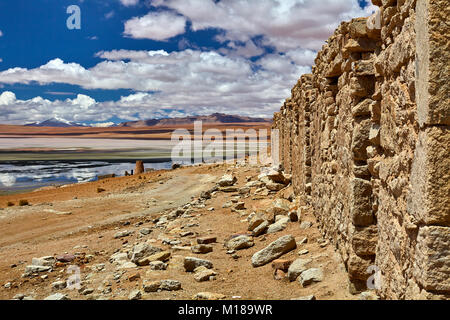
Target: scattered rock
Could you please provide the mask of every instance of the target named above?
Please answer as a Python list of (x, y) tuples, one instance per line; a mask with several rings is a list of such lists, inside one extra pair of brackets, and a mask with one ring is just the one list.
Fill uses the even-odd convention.
[(181, 237), (185, 237), (194, 235), (194, 232), (190, 231), (188, 231), (180, 233), (180, 235)]
[(288, 270), (288, 277), (290, 281), (295, 281), (301, 273), (308, 269), (307, 265), (313, 261), (310, 259), (303, 259), (299, 258), (294, 261), (290, 266)]
[(257, 267), (262, 266), (278, 258), (284, 254), (296, 248), (296, 244), (295, 239), (292, 235), (286, 235), (281, 237), (270, 244), (265, 248), (255, 253), (252, 257), (252, 266)]
[(191, 247), (192, 252), (198, 254), (204, 254), (209, 253), (213, 251), (213, 247), (211, 245), (199, 244)]
[(267, 232), (268, 234), (273, 233), (279, 232), (283, 230), (287, 227), (290, 220), (288, 217), (283, 217), (276, 222), (268, 226)]
[(162, 280), (160, 285), (160, 289), (162, 290), (171, 291), (176, 291), (181, 289), (181, 284), (179, 281), (175, 280)]
[(94, 289), (92, 288), (87, 288), (81, 291), (82, 296), (83, 295), (89, 295), (93, 293), (94, 291)]
[(211, 199), (211, 193), (209, 191), (205, 191), (201, 193), (200, 198), (202, 199), (207, 199), (205, 200), (210, 199)]
[(234, 204), (230, 201), (226, 202), (222, 205), (222, 208), (229, 208)]
[(167, 268), (167, 264), (161, 261), (151, 261), (149, 265), (151, 270), (166, 270)]
[(23, 300), (25, 296), (24, 294), (20, 293), (18, 294), (16, 294), (13, 298), (13, 300)]
[(172, 249), (174, 251), (191, 251), (191, 246), (173, 246)]
[(31, 266), (26, 266), (25, 269), (24, 276), (26, 277), (36, 273), (47, 272), (52, 270), (52, 267), (48, 266), (43, 266), (29, 265)]
[(306, 249), (302, 249), (304, 250), (300, 250), (298, 253), (298, 255), (304, 255), (309, 253), (310, 252)]
[(152, 281), (150, 282), (144, 281), (143, 286), (144, 291), (147, 293), (153, 292), (157, 292), (159, 290), (161, 283), (161, 281)]
[(313, 295), (308, 295), (310, 296), (304, 296), (290, 299), (293, 300), (316, 300), (316, 297)]
[(276, 260), (272, 261), (272, 269), (277, 270), (281, 270), (286, 272), (293, 261), (292, 260), (282, 259), (274, 259)]
[(277, 199), (272, 202), (272, 206), (271, 210), (274, 216), (274, 218), (278, 215), (280, 215), (287, 216), (290, 210), (291, 203), (287, 200), (283, 199)]
[(366, 291), (359, 294), (359, 300), (378, 300), (380, 299), (375, 292), (371, 291)]
[(252, 231), (254, 230), (265, 221), (262, 217), (258, 215), (254, 215), (250, 220), (249, 222), (248, 231)]
[(148, 235), (150, 234), (152, 230), (148, 228), (143, 228), (139, 231), (140, 233), (140, 234), (144, 235)]
[(92, 265), (91, 269), (96, 272), (100, 272), (104, 270), (105, 266), (105, 264), (97, 264), (93, 266)]
[(237, 178), (234, 176), (230, 174), (225, 174), (227, 175), (222, 176), (218, 183), (219, 186), (222, 187), (227, 187), (232, 186), (237, 182)]
[(225, 246), (230, 250), (239, 250), (249, 248), (255, 245), (254, 244), (252, 237), (245, 235), (240, 235), (238, 236), (233, 238), (226, 242)]
[(260, 225), (253, 230), (253, 236), (256, 237), (260, 235), (265, 233), (269, 225), (269, 222), (266, 220), (264, 220)]
[(67, 284), (66, 281), (57, 281), (52, 283), (52, 288), (58, 290), (60, 290), (66, 288)]
[(230, 193), (237, 192), (238, 190), (238, 188), (233, 186), (229, 186), (231, 187), (222, 187), (218, 190), (225, 193)]
[(137, 290), (134, 290), (129, 294), (128, 299), (131, 300), (140, 300), (142, 298), (142, 294), (140, 290), (136, 289)]
[(301, 286), (305, 287), (315, 282), (321, 282), (323, 279), (323, 272), (321, 268), (312, 268), (302, 272), (300, 275), (299, 282), (303, 285)]
[(135, 245), (131, 251), (128, 255), (128, 258), (131, 259), (131, 262), (136, 263), (141, 259), (145, 257), (148, 257), (152, 255), (162, 251), (162, 249), (148, 244), (149, 243), (142, 243)]
[(191, 272), (195, 269), (200, 266), (203, 266), (209, 269), (213, 269), (213, 265), (211, 261), (206, 260), (193, 257), (185, 257), (184, 260), (184, 267), (187, 272)]
[(199, 292), (201, 293), (197, 293), (193, 298), (195, 300), (221, 300), (226, 298), (226, 296), (222, 294), (213, 293), (207, 292)]
[(207, 270), (200, 271), (195, 273), (194, 278), (197, 282), (201, 282), (210, 280), (212, 276), (213, 277), (216, 276), (216, 272), (210, 269), (205, 269)]
[(267, 177), (264, 177), (259, 180), (265, 185), (265, 186), (268, 190), (273, 191), (278, 191), (282, 190), (285, 186), (286, 185), (274, 182)]
[(56, 294), (53, 294), (45, 298), (44, 300), (70, 300), (66, 294), (58, 293), (54, 293)]
[(35, 266), (52, 266), (55, 264), (56, 260), (53, 256), (44, 256), (46, 257), (36, 258), (32, 258), (32, 265)]
[(250, 187), (245, 186), (245, 187), (240, 188), (238, 191), (240, 195), (245, 195), (249, 193), (250, 193)]
[(124, 230), (125, 231), (121, 231), (117, 232), (114, 236), (114, 239), (117, 239), (126, 237), (132, 234), (133, 233), (132, 231)]
[(261, 176), (265, 176), (275, 183), (279, 183), (285, 185), (289, 184), (291, 179), (291, 175), (283, 174), (282, 169), (273, 167), (274, 168), (268, 168), (270, 169), (261, 175)]
[(311, 227), (312, 226), (312, 222), (306, 221), (302, 222), (300, 225), (300, 229), (307, 229)]
[(130, 282), (135, 281), (141, 278), (140, 273), (135, 273), (131, 275), (128, 278), (128, 279)]
[(275, 280), (281, 280), (286, 277), (286, 273), (283, 270), (277, 269), (273, 271), (275, 272), (274, 273), (273, 276)]
[(164, 262), (168, 260), (170, 258), (171, 254), (169, 251), (163, 251), (151, 255), (147, 257), (138, 260), (137, 265), (142, 266), (146, 266), (155, 261), (160, 261)]
[(245, 207), (245, 202), (238, 202), (234, 207), (235, 210), (243, 210), (247, 209)]
[(73, 261), (74, 259), (75, 261), (75, 255), (68, 254), (64, 254), (64, 255), (57, 256), (56, 259), (59, 262), (65, 263), (69, 263)]
[(207, 237), (197, 238), (197, 243), (200, 244), (205, 244), (216, 243), (217, 241), (217, 237), (213, 236), (211, 236)]
[(128, 257), (126, 253), (118, 252), (117, 252), (110, 257), (109, 262), (113, 264), (113, 263), (117, 264), (121, 264), (122, 262), (126, 262)]

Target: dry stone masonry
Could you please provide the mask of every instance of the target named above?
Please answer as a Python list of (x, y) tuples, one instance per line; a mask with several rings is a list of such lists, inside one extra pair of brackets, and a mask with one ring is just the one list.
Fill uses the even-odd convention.
[(274, 127), (280, 131), (280, 154), (285, 172), (292, 175), (292, 183), (296, 195), (311, 205), (324, 233), (337, 248), (347, 268), (351, 292), (357, 293), (366, 290), (371, 270), (379, 271), (380, 279), (376, 283), (377, 294), (386, 299), (429, 299), (450, 297), (450, 65), (450, 3), (446, 0), (372, 0), (381, 9), (370, 18), (358, 18), (340, 25), (318, 54), (311, 74), (302, 75), (279, 112), (274, 115)]

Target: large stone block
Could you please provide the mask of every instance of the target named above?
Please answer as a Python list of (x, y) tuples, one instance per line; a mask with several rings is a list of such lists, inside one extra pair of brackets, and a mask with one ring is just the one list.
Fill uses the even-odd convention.
[(409, 213), (414, 216), (417, 220), (426, 224), (431, 224), (450, 225), (450, 127), (431, 127), (419, 133), (412, 166), (411, 178), (411, 189), (408, 195), (408, 199), (407, 208)]
[(352, 71), (358, 76), (371, 76), (375, 74), (374, 61), (372, 60), (359, 60), (361, 61), (356, 61), (352, 63), (351, 68), (352, 66)]
[(450, 227), (425, 226), (420, 229), (417, 240), (416, 251), (414, 263), (414, 270), (415, 276), (419, 283), (427, 290), (450, 292)]
[(374, 79), (372, 76), (362, 76), (360, 77), (352, 77), (350, 80), (351, 95), (357, 97), (367, 97), (372, 95), (374, 91), (375, 84)]
[(352, 141), (352, 148), (353, 156), (355, 160), (367, 160), (367, 151), (366, 149), (370, 144), (369, 138), (371, 126), (372, 125), (370, 119), (366, 119), (356, 123), (354, 127)]
[(447, 0), (423, 0), (417, 1), (416, 33), (416, 42), (417, 46), (416, 59), (416, 96), (418, 117), (420, 125), (431, 124), (443, 124), (450, 125), (450, 97), (449, 93), (450, 73), (449, 65), (450, 57), (450, 28), (448, 22), (448, 18), (450, 15), (450, 7)]
[(378, 240), (377, 225), (370, 225), (372, 226), (361, 228), (363, 227), (355, 227), (352, 234), (351, 238), (351, 242), (353, 249), (356, 254), (360, 256), (365, 255), (375, 255)]
[(374, 221), (374, 216), (372, 212), (371, 199), (372, 189), (370, 181), (365, 180), (358, 178), (354, 178), (351, 182), (350, 209), (352, 221), (355, 226), (360, 226), (362, 227), (371, 225)]
[(364, 99), (354, 107), (352, 109), (352, 113), (353, 117), (355, 117), (366, 116), (371, 115), (371, 106), (374, 101), (371, 99)]
[(349, 275), (353, 279), (363, 280), (363, 281), (367, 280), (370, 276), (371, 275), (368, 269), (374, 262), (374, 256), (361, 257), (354, 254), (351, 254), (349, 258), (347, 266)]
[(357, 18), (352, 20), (348, 26), (349, 33), (351, 38), (362, 38), (367, 36), (367, 28), (366, 30), (367, 22), (367, 18)]

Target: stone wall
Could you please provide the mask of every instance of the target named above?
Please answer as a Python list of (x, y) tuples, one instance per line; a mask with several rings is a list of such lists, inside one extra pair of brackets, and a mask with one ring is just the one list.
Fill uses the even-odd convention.
[(447, 18), (450, 14), (450, 5), (447, 0), (378, 0), (372, 2), (381, 8), (373, 17), (356, 19), (341, 24), (317, 56), (311, 74), (301, 76), (290, 97), (274, 117), (274, 127), (280, 130), (280, 154), (284, 170), (293, 175), (292, 180), (295, 193), (311, 205), (326, 237), (330, 239), (340, 253), (349, 275), (349, 290), (355, 293), (366, 290), (370, 266), (379, 271), (375, 289), (382, 298), (397, 299), (450, 297), (450, 93), (450, 30)]

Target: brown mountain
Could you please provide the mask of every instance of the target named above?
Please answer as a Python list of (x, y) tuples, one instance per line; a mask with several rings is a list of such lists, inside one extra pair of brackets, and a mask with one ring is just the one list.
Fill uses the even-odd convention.
[(193, 116), (178, 118), (157, 119), (153, 119), (137, 121), (125, 122), (118, 125), (118, 127), (134, 127), (157, 126), (169, 126), (188, 125), (192, 124), (196, 121), (201, 121), (204, 123), (212, 124), (215, 123), (221, 124), (228, 123), (269, 123), (273, 120), (269, 118), (259, 118), (247, 117), (235, 115), (230, 115), (219, 113), (215, 113), (210, 115), (204, 116)]

